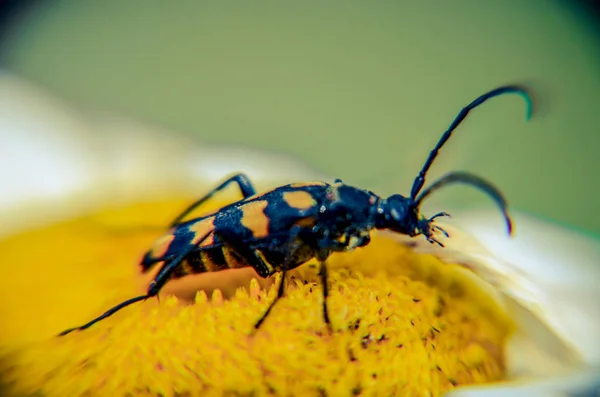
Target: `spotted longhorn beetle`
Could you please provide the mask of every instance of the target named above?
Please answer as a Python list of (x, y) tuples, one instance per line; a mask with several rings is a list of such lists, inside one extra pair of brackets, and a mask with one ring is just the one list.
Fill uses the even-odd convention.
[[(141, 261), (142, 270), (146, 272), (160, 262), (161, 268), (145, 294), (122, 302), (85, 325), (63, 331), (60, 335), (66, 335), (72, 331), (85, 329), (131, 304), (156, 296), (169, 279), (182, 277), (189, 274), (218, 271), (230, 268), (251, 267), (264, 279), (278, 272), (283, 272), (276, 297), (254, 326), (258, 329), (279, 299), (283, 296), (286, 272), (299, 266), (314, 258), (320, 262), (320, 277), (323, 288), (322, 312), (325, 323), (331, 329), (327, 306), (328, 289), (326, 260), (333, 252), (343, 252), (367, 245), (370, 241), (370, 232), (374, 229), (386, 229), (413, 237), (422, 234), (430, 242), (443, 246), (436, 236), (439, 232), (448, 237), (448, 233), (434, 223), (435, 218), (450, 215), (442, 211), (430, 217), (423, 216), (419, 208), (424, 199), (439, 188), (452, 183), (468, 184), (488, 194), (500, 208), (507, 224), (508, 234), (512, 234), (511, 220), (507, 212), (507, 202), (499, 190), (486, 180), (467, 172), (450, 172), (422, 191), (427, 173), (439, 151), (470, 111), (489, 99), (507, 93), (521, 94), (527, 102), (527, 118), (531, 117), (532, 105), (530, 96), (524, 88), (517, 86), (504, 86), (483, 94), (461, 110), (429, 155), (413, 184), (409, 198), (396, 193), (385, 199), (369, 191), (347, 185), (337, 178), (333, 184), (322, 182), (295, 183), (277, 187), (261, 194), (257, 194), (250, 180), (243, 174), (234, 175), (192, 204), (171, 223), (169, 232), (158, 239)], [(192, 211), (230, 184), (237, 184), (243, 198), (212, 213), (189, 221), (181, 221)]]

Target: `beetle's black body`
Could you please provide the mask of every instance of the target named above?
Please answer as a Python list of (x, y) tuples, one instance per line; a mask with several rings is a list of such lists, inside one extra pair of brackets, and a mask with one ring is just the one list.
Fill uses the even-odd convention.
[[(64, 331), (61, 336), (77, 329), (84, 329), (130, 304), (156, 295), (168, 280), (189, 274), (250, 266), (262, 277), (268, 277), (277, 272), (284, 272), (277, 297), (256, 325), (260, 326), (275, 303), (284, 293), (285, 272), (301, 265), (314, 258), (320, 262), (324, 296), (323, 311), (325, 322), (330, 326), (326, 302), (328, 293), (325, 261), (332, 253), (346, 251), (369, 244), (372, 229), (385, 229), (411, 236), (423, 235), (428, 241), (442, 245), (436, 238), (437, 233), (448, 234), (433, 222), (436, 217), (449, 215), (443, 212), (427, 217), (420, 213), (420, 203), (432, 192), (445, 185), (452, 183), (469, 184), (487, 193), (497, 202), (506, 220), (509, 234), (513, 230), (506, 208), (506, 201), (498, 190), (488, 182), (470, 173), (454, 172), (446, 175), (422, 191), (426, 174), (440, 149), (470, 110), (492, 97), (507, 93), (517, 93), (523, 95), (531, 106), (530, 99), (525, 89), (514, 86), (505, 86), (489, 92), (478, 98), (462, 110), (434, 148), (414, 182), (410, 196), (406, 197), (398, 194), (383, 198), (369, 191), (347, 185), (337, 179), (335, 183), (313, 182), (284, 185), (258, 195), (250, 181), (244, 174), (234, 175), (188, 208), (172, 223), (170, 231), (162, 237), (144, 257), (141, 264), (145, 272), (159, 262), (162, 267), (148, 289), (147, 294), (125, 301), (83, 326)], [(243, 198), (206, 216), (182, 222), (183, 218), (213, 195), (233, 183), (239, 186)]]

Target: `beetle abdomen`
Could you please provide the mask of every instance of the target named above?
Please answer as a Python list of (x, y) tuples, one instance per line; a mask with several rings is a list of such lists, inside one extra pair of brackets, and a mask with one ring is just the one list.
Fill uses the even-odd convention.
[(194, 252), (187, 257), (175, 270), (172, 277), (179, 278), (192, 274), (196, 274), (220, 271), (228, 269), (248, 267), (248, 263), (234, 252), (226, 247), (219, 247), (210, 249)]

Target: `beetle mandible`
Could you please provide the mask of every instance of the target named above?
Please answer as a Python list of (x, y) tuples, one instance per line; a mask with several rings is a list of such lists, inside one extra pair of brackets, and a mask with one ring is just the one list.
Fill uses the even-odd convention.
[[(283, 296), (286, 272), (299, 266), (314, 258), (319, 261), (323, 295), (322, 312), (324, 321), (331, 330), (327, 306), (328, 289), (326, 259), (335, 252), (343, 252), (367, 245), (370, 240), (370, 232), (376, 229), (384, 229), (414, 237), (422, 234), (429, 242), (443, 246), (436, 236), (449, 234), (433, 222), (437, 217), (450, 216), (443, 211), (428, 217), (419, 212), (424, 199), (443, 186), (458, 183), (470, 185), (488, 194), (498, 205), (505, 219), (509, 236), (512, 232), (512, 223), (507, 211), (507, 202), (499, 190), (483, 178), (467, 172), (449, 172), (423, 190), (426, 175), (439, 151), (470, 111), (489, 99), (507, 93), (521, 94), (527, 102), (527, 119), (531, 117), (532, 105), (530, 95), (523, 87), (511, 85), (497, 88), (482, 95), (463, 108), (440, 138), (415, 179), (409, 196), (394, 194), (384, 199), (370, 191), (347, 185), (337, 178), (334, 183), (314, 182), (288, 184), (257, 195), (249, 178), (243, 174), (235, 174), (186, 209), (171, 223), (169, 232), (157, 240), (154, 246), (144, 255), (141, 265), (144, 272), (159, 264), (161, 268), (145, 294), (120, 303), (100, 316), (81, 326), (63, 331), (60, 335), (65, 335), (75, 330), (83, 330), (133, 303), (156, 296), (169, 279), (182, 277), (188, 274), (251, 266), (263, 279), (278, 272), (282, 273), (276, 297), (254, 326), (258, 329), (279, 299)], [(182, 220), (215, 194), (233, 183), (237, 185), (243, 198), (210, 214), (187, 221)]]

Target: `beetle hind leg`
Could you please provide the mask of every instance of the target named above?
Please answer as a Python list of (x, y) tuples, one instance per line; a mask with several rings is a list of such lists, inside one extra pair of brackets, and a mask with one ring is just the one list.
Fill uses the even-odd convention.
[(103, 314), (96, 318), (81, 326), (68, 329), (60, 333), (58, 336), (63, 336), (68, 334), (74, 331), (79, 331), (84, 330), (90, 327), (96, 323), (112, 315), (123, 308), (132, 304), (139, 301), (145, 300), (152, 296), (148, 295), (143, 295), (125, 301), (115, 306), (107, 311)]
[(189, 246), (184, 250), (177, 257), (170, 261), (165, 263), (149, 287), (146, 294), (126, 300), (113, 307), (98, 317), (81, 326), (68, 329), (60, 333), (58, 336), (63, 336), (77, 330), (78, 331), (84, 330), (90, 327), (96, 323), (114, 314), (124, 308), (134, 303), (145, 300), (151, 297), (158, 296), (159, 291), (172, 275), (175, 270), (187, 256), (203, 242), (210, 234), (206, 234), (194, 244)]
[(214, 188), (204, 196), (193, 203), (183, 211), (170, 223), (169, 227), (175, 227), (182, 222), (185, 217), (193, 211), (202, 205), (217, 193), (225, 189), (231, 184), (235, 183), (239, 188), (241, 194), (245, 199), (257, 193), (250, 179), (244, 173), (239, 173), (230, 177)]

